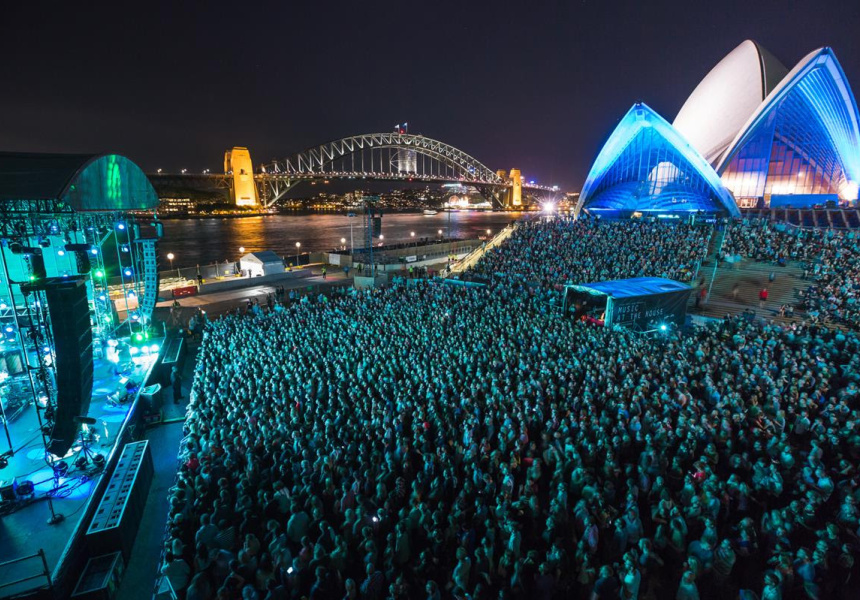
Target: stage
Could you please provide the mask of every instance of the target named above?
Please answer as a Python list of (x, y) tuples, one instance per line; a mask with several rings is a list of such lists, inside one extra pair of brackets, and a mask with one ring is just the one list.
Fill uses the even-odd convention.
[[(100, 489), (105, 469), (120, 452), (116, 442), (121, 438), (124, 443), (137, 436), (131, 429), (139, 427), (140, 389), (147, 380), (158, 359), (158, 352), (153, 353), (151, 344), (146, 355), (137, 350), (133, 361), (127, 346), (121, 351), (119, 365), (123, 372), (116, 376), (117, 364), (101, 359), (94, 359), (93, 392), (87, 416), (96, 420), (96, 424), (87, 426), (91, 433), (87, 446), (91, 454), (85, 465), (79, 460), (85, 455), (80, 438), (63, 460), (68, 466), (68, 473), (55, 479), (55, 472), (45, 459), (45, 450), (35, 407), (30, 402), (7, 427), (15, 453), (0, 474), (4, 486), (16, 478), (18, 483), (28, 480), (34, 484), (34, 494), (28, 498), (17, 497), (15, 501), (0, 503), (0, 587), (0, 599), (46, 586), (48, 581), (44, 575), (46, 563), (53, 580), (58, 576), (66, 555), (73, 556), (72, 540), (85, 532), (88, 522), (82, 523), (98, 500), (94, 492)], [(127, 394), (127, 401), (119, 403), (115, 392), (119, 389), (126, 393), (128, 381), (138, 385), (136, 389)], [(57, 524), (47, 524), (53, 513), (65, 517)], [(8, 443), (0, 433), (0, 446), (8, 450)], [(34, 578), (11, 586), (5, 584), (30, 577)], [(95, 454), (103, 455), (105, 461), (91, 460)], [(44, 561), (36, 554), (44, 550)], [(71, 573), (71, 578), (77, 579), (78, 573)]]

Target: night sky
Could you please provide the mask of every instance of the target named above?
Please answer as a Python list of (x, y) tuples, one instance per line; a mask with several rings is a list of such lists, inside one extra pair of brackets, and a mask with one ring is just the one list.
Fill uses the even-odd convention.
[(71, 152), (110, 151), (128, 155), (147, 170), (223, 170), (223, 150), (236, 145), (249, 146), (255, 165), (346, 135), (390, 130), (397, 123), (409, 121), (410, 131), (451, 143), (494, 169), (520, 167), (528, 177), (577, 192), (600, 146), (633, 102), (645, 101), (671, 122), (688, 95), (710, 68), (744, 39), (754, 38), (790, 68), (808, 52), (824, 44), (833, 47), (856, 93), (860, 93), (860, 1), (618, 2), (608, 0), (569, 2), (366, 2), (284, 1), (267, 3), (173, 2), (15, 2), (4, 5), (0, 25), (0, 150)]

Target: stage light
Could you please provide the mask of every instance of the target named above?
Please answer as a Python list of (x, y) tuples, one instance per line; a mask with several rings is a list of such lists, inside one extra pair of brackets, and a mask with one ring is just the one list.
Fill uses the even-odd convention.
[(104, 272), (101, 270), (96, 270), (94, 274), (95, 277), (100, 279), (101, 278), (104, 276)]
[(133, 272), (132, 271), (130, 268), (126, 268), (123, 272), (123, 274), (127, 277), (131, 277)]
[(65, 251), (61, 249), (57, 251), (57, 255), (61, 257), (65, 255)]
[(133, 297), (137, 295), (136, 294), (134, 290), (129, 290), (127, 295)]
[(150, 348), (151, 352), (156, 353), (159, 351), (159, 345), (157, 344), (152, 344)]
[(104, 294), (100, 295), (99, 294), (98, 299), (101, 301), (105, 301), (106, 298)]
[(666, 331), (668, 328), (666, 324), (661, 324), (660, 326), (660, 330), (662, 331)]
[(130, 347), (129, 350), (130, 355), (133, 356), (137, 355), (139, 351), (140, 350), (136, 347)]
[(143, 335), (144, 334), (138, 333), (136, 334), (135, 335), (135, 340), (139, 342), (144, 340)]
[(50, 347), (46, 346), (43, 349), (43, 351), (47, 354), (49, 354), (51, 351)]
[(90, 249), (91, 254), (96, 255), (98, 254), (98, 248), (94, 247)]
[(119, 222), (117, 225), (117, 229), (121, 230), (125, 230), (126, 227), (124, 223), (123, 222)]
[(7, 326), (5, 329), (6, 332), (8, 333), (12, 333), (14, 330), (15, 329), (11, 326)]
[(0, 302), (0, 309), (4, 309), (8, 308), (8, 305), (4, 302)]

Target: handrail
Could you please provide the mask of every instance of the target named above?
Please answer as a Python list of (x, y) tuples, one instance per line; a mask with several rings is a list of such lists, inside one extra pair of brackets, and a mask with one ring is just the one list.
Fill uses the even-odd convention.
[(475, 264), (490, 250), (498, 246), (509, 237), (513, 234), (519, 225), (519, 221), (509, 225), (504, 228), (490, 240), (476, 248), (445, 273), (441, 275), (444, 278), (457, 273), (461, 273)]
[(710, 299), (711, 291), (715, 280), (720, 258), (720, 253), (729, 230), (732, 223), (728, 222), (722, 232), (722, 236), (716, 249), (714, 259), (714, 267), (705, 300), (707, 303)]
[(49, 588), (53, 587), (53, 582), (51, 576), (50, 570), (48, 566), (44, 550), (40, 548), (37, 553), (27, 556), (14, 559), (0, 563), (0, 568), (28, 560), (38, 557), (42, 559), (44, 571), (41, 573), (27, 577), (21, 578), (12, 582), (0, 583), (0, 588), (12, 586), (38, 578), (45, 577), (47, 580)]
[[(700, 270), (703, 259), (700, 258), (696, 264), (696, 268), (692, 277), (691, 281), (695, 282), (698, 276), (699, 270)], [(711, 233), (708, 240), (707, 247), (709, 247), (712, 239), (716, 232), (716, 229), (712, 229)]]

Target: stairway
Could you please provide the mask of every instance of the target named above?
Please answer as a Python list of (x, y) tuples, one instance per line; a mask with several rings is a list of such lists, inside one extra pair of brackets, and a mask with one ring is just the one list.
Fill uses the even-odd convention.
[(515, 223), (504, 228), (490, 240), (480, 246), (468, 255), (451, 267), (448, 272), (441, 274), (442, 278), (459, 274), (464, 272), (479, 262), (482, 257), (490, 250), (499, 246), (514, 233), (519, 223)]
[[(784, 304), (792, 304), (796, 307), (799, 301), (798, 291), (807, 289), (812, 282), (802, 279), (803, 269), (799, 263), (791, 263), (783, 267), (777, 265), (749, 260), (744, 260), (737, 264), (722, 263), (714, 272), (713, 261), (707, 269), (703, 266), (700, 272), (700, 280), (704, 275), (706, 289), (710, 286), (710, 294), (707, 300), (699, 310), (695, 310), (695, 298), (691, 299), (690, 311), (707, 317), (721, 318), (728, 314), (737, 315), (752, 307), (760, 317), (774, 318), (786, 323), (799, 320), (804, 314), (795, 308), (795, 316), (791, 319), (778, 317), (779, 307)], [(763, 287), (768, 287), (769, 298), (764, 307), (759, 309), (759, 293)], [(737, 300), (733, 299), (731, 290), (738, 284)], [(775, 280), (771, 283), (768, 276), (772, 272), (776, 274)]]

